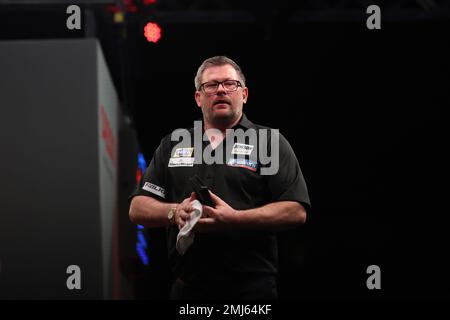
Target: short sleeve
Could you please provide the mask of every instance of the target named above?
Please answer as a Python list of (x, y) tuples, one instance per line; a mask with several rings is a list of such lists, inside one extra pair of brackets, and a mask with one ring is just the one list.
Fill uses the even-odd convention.
[(272, 201), (296, 201), (302, 204), (307, 210), (311, 206), (307, 187), (297, 158), (292, 148), (286, 138), (279, 133), (279, 166), (278, 170), (275, 174), (266, 176), (266, 180), (272, 197)]
[(150, 163), (145, 172), (142, 176), (139, 182), (134, 191), (130, 196), (128, 200), (131, 201), (134, 196), (142, 195), (149, 196), (161, 201), (165, 201), (166, 197), (166, 173), (165, 171), (167, 167), (165, 152), (165, 139), (163, 139), (160, 144), (156, 150)]

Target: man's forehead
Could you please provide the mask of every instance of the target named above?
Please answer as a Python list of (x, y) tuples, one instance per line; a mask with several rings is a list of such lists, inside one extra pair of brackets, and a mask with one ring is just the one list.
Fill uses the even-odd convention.
[(237, 71), (230, 65), (224, 65), (220, 66), (213, 66), (209, 67), (204, 71), (202, 76), (203, 80), (203, 82), (214, 80), (237, 79), (238, 75), (237, 76)]

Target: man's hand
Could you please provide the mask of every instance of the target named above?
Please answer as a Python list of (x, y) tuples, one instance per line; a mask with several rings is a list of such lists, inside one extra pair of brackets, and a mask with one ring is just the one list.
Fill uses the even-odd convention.
[(237, 210), (234, 209), (219, 197), (210, 191), (209, 191), (212, 199), (215, 204), (216, 208), (213, 208), (209, 206), (203, 205), (203, 215), (201, 219), (199, 219), (195, 227), (195, 230), (201, 232), (207, 232), (224, 230), (231, 227), (231, 226), (236, 220)]
[(177, 206), (174, 215), (174, 221), (178, 226), (180, 230), (190, 218), (190, 214), (194, 209), (191, 204), (192, 201), (196, 199), (196, 196), (194, 192), (192, 192), (190, 197), (185, 199), (179, 204)]
[(306, 220), (306, 209), (297, 201), (277, 201), (255, 208), (244, 210), (235, 210), (216, 195), (210, 192), (211, 197), (217, 208), (207, 206), (203, 206), (203, 211), (204, 217), (199, 219), (194, 229), (200, 232), (207, 232), (222, 231), (232, 229), (254, 229), (275, 231), (282, 230), (304, 224)]

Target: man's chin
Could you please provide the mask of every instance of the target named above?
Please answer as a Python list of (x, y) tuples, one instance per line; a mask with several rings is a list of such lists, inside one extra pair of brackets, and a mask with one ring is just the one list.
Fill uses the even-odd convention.
[(229, 105), (226, 107), (218, 106), (214, 106), (210, 109), (208, 110), (207, 115), (208, 120), (211, 124), (221, 126), (228, 125), (229, 123), (233, 123), (236, 119), (236, 118), (240, 116), (239, 112), (237, 110), (233, 109)]
[(234, 116), (234, 112), (228, 108), (216, 108), (218, 109), (214, 109), (211, 115), (212, 118), (215, 119), (219, 120), (220, 119), (232, 119)]

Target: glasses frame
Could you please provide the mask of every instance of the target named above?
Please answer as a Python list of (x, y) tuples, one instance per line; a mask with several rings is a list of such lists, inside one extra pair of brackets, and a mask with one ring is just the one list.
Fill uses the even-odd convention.
[[(209, 81), (201, 84), (199, 90), (204, 92), (206, 94), (213, 94), (217, 93), (220, 85), (222, 85), (222, 86), (227, 93), (233, 92), (237, 91), (239, 87), (243, 87), (241, 82), (238, 80), (230, 79), (226, 79), (228, 80), (220, 81)], [(225, 81), (226, 83), (228, 81), (233, 81), (237, 82), (237, 85), (235, 90), (227, 90), (224, 85)], [(209, 83), (214, 83), (216, 84), (216, 88), (214, 92), (206, 92), (204, 88), (204, 85)]]

